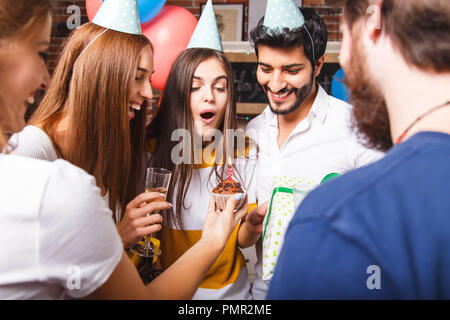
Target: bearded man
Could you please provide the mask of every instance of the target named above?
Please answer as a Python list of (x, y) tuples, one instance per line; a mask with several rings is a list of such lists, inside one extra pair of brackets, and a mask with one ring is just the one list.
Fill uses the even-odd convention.
[[(327, 30), (323, 19), (311, 8), (302, 8), (300, 11), (292, 0), (274, 0), (268, 2), (265, 15), (251, 32), (251, 38), (257, 57), (257, 80), (267, 96), (269, 104), (262, 114), (251, 121), (246, 128), (247, 135), (255, 141), (259, 148), (257, 164), (257, 195), (259, 204), (269, 202), (269, 208), (264, 221), (263, 211), (259, 217), (250, 215), (251, 223), (259, 226), (259, 238), (246, 242), (250, 245), (256, 242), (256, 278), (253, 285), (252, 292), (254, 299), (265, 299), (276, 262), (277, 254), (283, 243), (284, 233), (296, 209), (296, 204), (293, 198), (293, 188), (296, 183), (302, 183), (311, 188), (320, 184), (323, 179), (331, 174), (342, 174), (370, 163), (380, 158), (384, 154), (367, 148), (360, 144), (350, 125), (352, 106), (329, 95), (316, 81), (324, 64), (324, 58), (327, 42)], [(240, 239), (240, 244), (246, 243)]]
[(268, 299), (450, 299), (450, 66), (450, 7), (447, 0), (347, 0), (345, 7), (342, 27), (343, 37), (340, 59), (346, 74), (354, 110), (354, 126), (367, 145), (386, 151), (387, 155), (375, 163), (342, 176), (316, 189), (301, 204), (289, 227), (268, 294)]

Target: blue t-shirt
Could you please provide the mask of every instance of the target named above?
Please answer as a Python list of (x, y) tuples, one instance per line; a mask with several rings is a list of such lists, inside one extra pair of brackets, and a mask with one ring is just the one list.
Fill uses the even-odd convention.
[(302, 203), (289, 225), (268, 294), (268, 299), (450, 299), (450, 135), (433, 132), (422, 132), (390, 150), (384, 158), (368, 166), (358, 169), (327, 183), (313, 191)]

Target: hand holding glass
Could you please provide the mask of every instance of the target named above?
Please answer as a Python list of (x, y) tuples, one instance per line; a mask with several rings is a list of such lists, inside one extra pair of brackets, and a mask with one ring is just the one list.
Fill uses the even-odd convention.
[[(163, 202), (165, 199), (169, 186), (172, 173), (170, 171), (160, 168), (148, 168), (146, 172), (145, 187), (145, 192), (157, 192), (164, 195)], [(145, 237), (144, 245), (138, 244), (134, 246), (131, 250), (134, 254), (144, 257), (153, 257), (155, 253), (155, 249), (152, 240), (152, 235), (150, 234)], [(152, 214), (159, 213), (159, 211), (155, 211), (147, 214), (148, 215)], [(159, 249), (158, 256), (161, 252)]]

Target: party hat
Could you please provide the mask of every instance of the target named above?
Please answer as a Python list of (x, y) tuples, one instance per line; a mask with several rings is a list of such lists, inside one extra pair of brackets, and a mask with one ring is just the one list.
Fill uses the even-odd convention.
[(139, 15), (137, 0), (105, 0), (92, 21), (95, 24), (105, 28), (121, 32), (133, 34), (142, 34)]
[(188, 48), (208, 48), (223, 52), (223, 49), (219, 33), (215, 16), (211, 0), (208, 1), (204, 8), (203, 12), (201, 16), (194, 32), (188, 45)]
[(268, 0), (263, 25), (274, 31), (278, 29), (280, 31), (284, 28), (291, 30), (299, 28), (303, 26), (305, 22), (303, 15), (293, 0)]

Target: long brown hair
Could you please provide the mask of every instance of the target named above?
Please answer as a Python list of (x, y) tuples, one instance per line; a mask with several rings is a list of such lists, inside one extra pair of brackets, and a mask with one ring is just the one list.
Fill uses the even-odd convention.
[[(0, 3), (0, 48), (14, 41), (25, 41), (34, 35), (34, 29), (45, 21), (54, 8), (54, 4), (52, 0), (2, 0)], [(15, 119), (15, 113), (8, 104), (8, 100), (7, 93), (2, 90), (0, 86), (0, 151), (6, 143), (6, 139), (3, 129), (6, 125), (10, 126)], [(0, 59), (0, 85), (2, 81), (8, 81), (1, 78), (1, 73), (3, 72), (2, 59)]]
[(95, 177), (99, 186), (105, 188), (108, 192), (110, 208), (116, 213), (116, 220), (121, 220), (117, 215), (117, 205), (123, 213), (127, 203), (141, 190), (142, 164), (144, 139), (145, 107), (138, 112), (134, 120), (128, 121), (128, 97), (141, 54), (145, 48), (151, 47), (149, 40), (143, 36), (127, 34), (112, 30), (108, 30), (92, 42), (94, 38), (106, 29), (88, 22), (73, 32), (67, 40), (57, 65), (48, 91), (40, 105), (30, 120), (30, 125), (40, 125), (55, 143), (56, 125), (63, 116), (69, 119), (66, 134), (69, 152), (63, 155), (66, 160), (83, 169)]
[[(171, 69), (165, 88), (161, 97), (160, 110), (149, 128), (149, 138), (157, 138), (157, 143), (150, 162), (151, 166), (164, 168), (172, 171), (173, 175), (167, 195), (167, 201), (173, 201), (176, 185), (176, 208), (170, 217), (182, 230), (181, 210), (186, 208), (185, 199), (192, 178), (195, 165), (184, 163), (175, 165), (171, 158), (171, 151), (180, 141), (171, 141), (172, 132), (177, 129), (186, 129), (193, 138), (196, 133), (190, 106), (190, 100), (192, 81), (195, 71), (200, 63), (213, 57), (224, 67), (228, 80), (227, 86), (228, 98), (224, 118), (219, 128), (223, 133), (228, 129), (237, 129), (235, 94), (231, 65), (223, 53), (215, 50), (203, 48), (186, 49), (177, 59)], [(224, 177), (225, 166), (219, 167), (217, 158), (210, 175), (215, 174), (219, 183)], [(226, 155), (226, 147), (228, 143), (225, 134), (222, 144), (222, 154)], [(191, 155), (190, 159), (194, 159), (194, 139), (191, 139), (190, 151)], [(242, 181), (235, 167), (234, 176)]]

